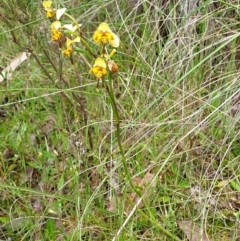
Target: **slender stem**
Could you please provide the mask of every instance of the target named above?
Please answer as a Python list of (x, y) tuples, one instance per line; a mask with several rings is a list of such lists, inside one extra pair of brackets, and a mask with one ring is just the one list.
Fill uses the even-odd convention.
[(81, 41), (90, 54), (95, 58), (97, 58), (97, 56), (93, 53), (91, 49), (87, 43), (83, 38), (83, 37), (80, 36)]
[[(78, 97), (74, 92), (72, 93), (75, 99), (76, 100), (78, 101), (80, 108), (80, 112), (82, 113), (84, 122), (87, 128), (88, 124), (88, 116), (86, 108), (85, 110), (85, 105), (86, 105), (84, 97), (82, 96)], [(87, 130), (88, 135), (88, 139), (91, 150), (93, 150), (93, 143), (91, 130), (89, 127)], [(43, 50), (50, 63), (51, 63), (55, 71), (57, 72), (57, 68), (45, 50)], [(42, 65), (40, 61), (37, 59), (36, 55), (32, 52), (31, 52), (34, 56), (36, 60), (42, 68), (44, 70), (45, 70)], [(68, 83), (70, 81), (66, 81), (62, 76), (61, 80), (66, 84), (69, 89), (70, 87)], [(70, 99), (64, 92), (63, 95), (67, 98), (69, 102), (73, 105), (72, 101)], [(47, 71), (44, 72), (51, 78)], [(52, 82), (54, 82), (53, 79)]]
[(103, 80), (104, 84), (106, 87), (107, 92), (110, 98), (111, 105), (113, 110), (114, 118), (115, 116), (116, 126), (116, 133), (117, 137), (118, 145), (122, 158), (122, 162), (124, 170), (125, 173), (128, 181), (129, 181), (130, 185), (139, 197), (141, 196), (141, 194), (140, 190), (136, 187), (135, 186), (132, 180), (131, 175), (127, 166), (127, 161), (122, 145), (121, 141), (120, 124), (119, 114), (117, 106), (115, 99), (114, 94), (112, 83), (112, 73), (110, 73), (109, 76), (109, 86), (104, 79), (103, 77)]

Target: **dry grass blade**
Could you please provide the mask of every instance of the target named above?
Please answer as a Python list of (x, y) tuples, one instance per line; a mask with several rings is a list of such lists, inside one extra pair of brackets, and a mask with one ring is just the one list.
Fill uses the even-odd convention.
[(26, 60), (30, 57), (31, 54), (27, 52), (21, 52), (20, 54), (15, 57), (15, 58), (11, 60), (10, 64), (5, 68), (3, 70), (0, 75), (0, 82), (1, 82), (5, 79), (10, 79), (13, 71)]
[(179, 221), (178, 224), (179, 226), (183, 231), (187, 237), (189, 241), (211, 241), (207, 236), (205, 233), (201, 234), (201, 229), (190, 221)]

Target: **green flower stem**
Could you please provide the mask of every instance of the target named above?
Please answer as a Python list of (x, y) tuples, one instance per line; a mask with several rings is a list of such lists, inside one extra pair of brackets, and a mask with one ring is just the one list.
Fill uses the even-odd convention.
[(113, 88), (112, 79), (112, 73), (110, 73), (109, 76), (109, 84), (107, 84), (103, 77), (103, 82), (106, 87), (107, 92), (109, 96), (115, 119), (116, 123), (116, 130), (118, 145), (122, 158), (122, 162), (125, 174), (126, 174), (126, 177), (129, 182), (129, 183), (132, 188), (136, 193), (139, 197), (141, 197), (141, 193), (139, 189), (136, 187), (135, 186), (132, 180), (131, 175), (127, 166), (127, 161), (122, 145), (121, 141), (120, 126), (120, 122), (118, 110), (117, 105), (115, 99)]
[(97, 57), (92, 51), (90, 47), (87, 42), (82, 38), (84, 37), (79, 36), (81, 41), (87, 50), (94, 58), (95, 60)]

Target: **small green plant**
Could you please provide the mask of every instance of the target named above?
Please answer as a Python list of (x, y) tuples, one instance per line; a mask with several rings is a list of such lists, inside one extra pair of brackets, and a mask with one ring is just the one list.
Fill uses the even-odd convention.
[[(83, 45), (88, 52), (94, 59), (94, 63), (91, 69), (90, 68), (90, 73), (94, 74), (98, 80), (102, 80), (102, 85), (105, 86), (108, 94), (114, 115), (116, 123), (117, 133), (117, 138), (119, 147), (122, 157), (122, 162), (127, 179), (132, 187), (140, 197), (140, 192), (134, 185), (131, 178), (130, 173), (128, 169), (126, 159), (123, 148), (121, 143), (120, 128), (120, 122), (118, 110), (113, 89), (113, 82), (112, 84), (113, 76), (118, 70), (118, 64), (110, 59), (116, 52), (116, 48), (119, 47), (120, 41), (119, 37), (111, 30), (106, 22), (101, 23), (94, 33), (92, 38), (99, 47), (96, 52), (99, 54), (95, 54), (93, 50), (90, 45), (85, 38), (82, 37), (81, 29), (81, 25), (77, 23), (74, 17), (66, 13), (67, 8), (55, 9), (52, 6), (52, 1), (44, 1), (43, 5), (46, 11), (46, 15), (52, 22), (50, 27), (52, 36), (52, 41), (54, 41), (62, 52), (62, 55), (67, 56), (71, 59), (76, 45), (79, 43)], [(67, 17), (72, 22), (67, 24), (63, 24), (60, 20), (62, 20), (63, 16)], [(114, 48), (109, 53), (108, 49), (109, 45)], [(108, 81), (105, 80), (108, 76)]]
[[(177, 240), (204, 239), (213, 241), (223, 240), (235, 240), (239, 238), (239, 192), (240, 188), (239, 147), (239, 33), (238, 4), (225, 1), (139, 1), (132, 0), (120, 1), (95, 0), (69, 1), (48, 1), (10, 0), (0, 2), (1, 43), (0, 108), (0, 195), (0, 240), (7, 240), (112, 240)], [(13, 67), (12, 60), (18, 64)]]

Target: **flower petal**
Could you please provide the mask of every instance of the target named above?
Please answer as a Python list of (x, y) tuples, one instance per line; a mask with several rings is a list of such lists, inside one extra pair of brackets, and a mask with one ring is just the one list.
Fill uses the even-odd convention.
[(58, 30), (61, 26), (61, 22), (59, 21), (54, 21), (51, 25), (51, 29), (55, 29)]
[(94, 67), (100, 67), (104, 69), (106, 69), (107, 65), (106, 67), (106, 63), (103, 58), (99, 57), (95, 60), (95, 62), (93, 66)]
[(50, 10), (51, 9), (52, 9), (51, 5), (52, 7), (52, 1), (43, 1), (43, 3), (42, 4), (46, 11)]
[(58, 21), (65, 12), (66, 10), (66, 8), (60, 8), (62, 9), (58, 9), (56, 12), (56, 18)]
[(113, 40), (109, 40), (110, 45), (115, 48), (119, 47), (120, 41), (119, 37), (115, 34), (113, 32), (112, 34), (114, 38)]
[(73, 30), (73, 24), (64, 24), (63, 26), (65, 29), (73, 31), (72, 28)]
[(62, 26), (64, 27), (64, 28), (73, 32), (74, 32), (79, 28), (83, 25), (82, 24), (78, 24), (78, 26), (71, 24), (66, 24)]
[(72, 40), (68, 38), (67, 37), (66, 43), (66, 47), (69, 48), (72, 44)]
[(77, 37), (73, 40), (71, 41), (74, 42), (80, 42), (81, 40), (79, 36)]
[(104, 23), (101, 23), (97, 29), (98, 31), (105, 32), (112, 32), (107, 23), (106, 22), (102, 22)]

